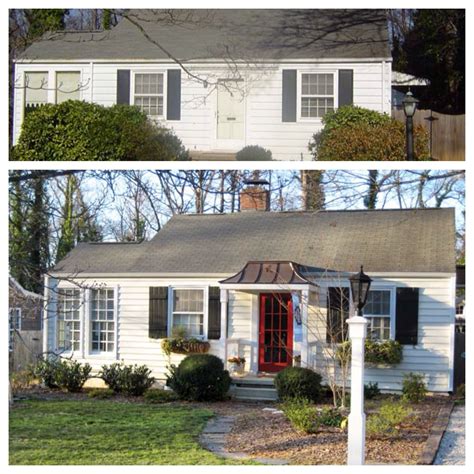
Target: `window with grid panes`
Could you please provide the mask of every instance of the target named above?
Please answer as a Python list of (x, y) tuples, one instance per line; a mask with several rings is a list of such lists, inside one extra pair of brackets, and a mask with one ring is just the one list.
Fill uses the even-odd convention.
[(186, 331), (186, 335), (192, 337), (204, 337), (204, 289), (173, 289), (172, 328), (184, 328)]
[(328, 112), (334, 110), (334, 78), (333, 74), (324, 74), (306, 73), (301, 75), (301, 118), (321, 118)]
[(91, 350), (94, 352), (113, 352), (115, 348), (115, 302), (113, 289), (99, 289), (91, 291), (90, 305), (91, 337)]
[(80, 350), (81, 323), (80, 318), (80, 310), (81, 302), (79, 289), (58, 289), (58, 309), (57, 328), (56, 332), (57, 338), (57, 349), (65, 351), (76, 351)]
[(369, 321), (368, 330), (367, 328), (369, 338), (377, 340), (386, 340), (390, 338), (391, 308), (391, 292), (388, 290), (371, 290), (369, 293), (367, 303), (364, 309), (364, 315)]
[(138, 106), (143, 112), (150, 116), (163, 116), (164, 92), (164, 75), (161, 73), (135, 73), (134, 100), (134, 104)]

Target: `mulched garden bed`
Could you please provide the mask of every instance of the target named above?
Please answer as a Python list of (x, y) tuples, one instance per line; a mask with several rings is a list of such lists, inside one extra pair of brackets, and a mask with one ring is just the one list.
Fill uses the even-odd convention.
[[(296, 431), (283, 414), (275, 414), (256, 407), (239, 414), (236, 409), (233, 414), (237, 416), (236, 422), (227, 438), (227, 449), (232, 452), (242, 452), (252, 457), (265, 458), (283, 458), (288, 460), (290, 464), (346, 464), (346, 452), (347, 433), (337, 428), (324, 427), (316, 434), (303, 434)], [(366, 462), (372, 464), (416, 464), (420, 457), (425, 442), (440, 409), (447, 401), (446, 397), (429, 397), (422, 403), (412, 406), (415, 413), (410, 422), (402, 425), (399, 433), (395, 436), (383, 438), (368, 438), (366, 445)], [(368, 410), (376, 409), (380, 401), (369, 401)]]

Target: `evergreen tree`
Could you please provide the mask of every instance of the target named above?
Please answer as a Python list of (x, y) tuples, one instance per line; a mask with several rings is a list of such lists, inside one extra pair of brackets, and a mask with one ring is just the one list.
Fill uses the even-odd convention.
[(364, 204), (367, 209), (371, 210), (376, 209), (377, 199), (378, 201), (379, 185), (377, 180), (378, 176), (378, 170), (369, 170), (369, 185), (368, 194), (364, 198)]

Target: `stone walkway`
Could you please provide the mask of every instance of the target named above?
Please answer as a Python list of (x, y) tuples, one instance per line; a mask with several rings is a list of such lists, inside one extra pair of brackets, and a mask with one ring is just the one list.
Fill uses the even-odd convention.
[(441, 441), (439, 449), (435, 459), (434, 464), (449, 465), (465, 465), (465, 406), (456, 406), (452, 411), (448, 425)]
[(263, 464), (280, 465), (285, 465), (289, 463), (285, 460), (279, 459), (251, 458), (244, 453), (232, 452), (228, 452), (225, 447), (227, 435), (231, 430), (236, 417), (230, 416), (218, 416), (209, 420), (209, 421), (200, 436), (199, 441), (202, 446), (206, 449), (221, 457), (226, 458), (244, 460), (252, 459), (252, 460)]

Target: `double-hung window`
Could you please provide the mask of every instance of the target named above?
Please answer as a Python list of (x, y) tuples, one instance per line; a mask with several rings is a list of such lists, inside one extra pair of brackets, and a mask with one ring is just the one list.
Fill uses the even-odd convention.
[(364, 309), (364, 316), (369, 320), (368, 333), (368, 337), (375, 340), (386, 340), (390, 339), (391, 329), (391, 290), (371, 290), (369, 293), (367, 303)]
[(48, 102), (48, 72), (25, 72), (24, 81), (24, 100), (25, 114)]
[(301, 76), (301, 118), (312, 118), (316, 119), (321, 118), (328, 112), (334, 110), (334, 75), (327, 73), (303, 73)]
[(113, 289), (98, 289), (91, 290), (90, 299), (90, 320), (91, 342), (91, 352), (113, 352), (115, 349), (115, 297)]
[(63, 351), (79, 351), (81, 342), (81, 317), (80, 313), (81, 303), (81, 293), (79, 289), (58, 289), (58, 308), (57, 329), (56, 333), (57, 337), (57, 349)]
[(21, 308), (9, 308), (9, 352), (13, 351), (14, 341), (14, 336), (15, 330), (21, 330)]
[(81, 75), (79, 71), (57, 71), (56, 74), (56, 103), (58, 104), (64, 102), (68, 100), (80, 100), (81, 79)]
[(203, 289), (182, 289), (174, 288), (172, 302), (172, 328), (182, 328), (188, 337), (204, 337), (204, 299), (205, 297)]
[(140, 108), (145, 113), (150, 116), (156, 117), (160, 117), (164, 115), (164, 73), (136, 73), (134, 76), (134, 104)]

